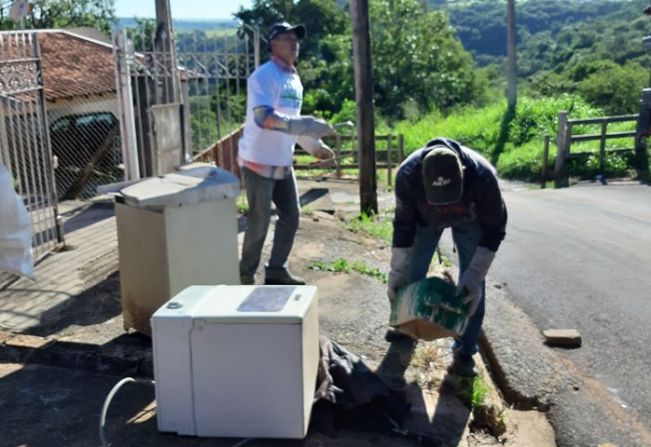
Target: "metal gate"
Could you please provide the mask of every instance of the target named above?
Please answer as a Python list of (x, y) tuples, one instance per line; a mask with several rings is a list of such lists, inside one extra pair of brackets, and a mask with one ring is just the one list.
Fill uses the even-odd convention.
[(234, 163), (233, 157), (235, 153), (230, 146), (235, 145), (240, 128), (244, 122), (246, 110), (246, 82), (248, 77), (259, 64), (260, 58), (260, 38), (257, 29), (248, 29), (240, 36), (233, 32), (225, 32), (220, 35), (201, 32), (180, 33), (177, 38), (177, 52), (182, 70), (184, 102), (190, 108), (188, 113), (191, 137), (188, 143), (193, 158), (204, 153), (210, 153), (218, 165), (228, 168)]
[[(196, 159), (201, 154), (208, 154), (205, 158), (229, 169), (234, 163), (236, 140), (226, 137), (237, 133), (244, 121), (246, 101), (246, 79), (259, 63), (259, 33), (252, 29), (241, 37), (231, 30), (216, 34), (199, 31), (187, 31), (176, 33), (174, 42), (167, 42), (165, 35), (142, 27), (121, 32), (114, 37), (122, 127), (122, 138), (125, 160), (133, 159), (132, 172), (139, 171), (140, 176), (159, 175), (169, 171), (174, 165)], [(230, 141), (228, 150), (218, 151), (222, 141)]]
[(17, 192), (23, 199), (32, 219), (34, 256), (37, 260), (57, 247), (63, 240), (63, 234), (57, 226), (57, 204), (54, 181), (52, 160), (42, 80), (40, 50), (36, 32), (0, 32), (0, 162), (7, 167), (13, 176)]

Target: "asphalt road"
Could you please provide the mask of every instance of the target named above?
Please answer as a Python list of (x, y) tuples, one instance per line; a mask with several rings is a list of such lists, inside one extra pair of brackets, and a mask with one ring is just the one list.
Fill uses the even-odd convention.
[[(539, 330), (550, 328), (576, 328), (583, 337), (582, 348), (570, 350), (555, 349), (583, 379), (605, 393), (589, 395), (586, 406), (572, 410), (583, 414), (569, 414), (561, 408), (554, 423), (558, 433), (575, 433), (564, 440), (559, 436), (559, 444), (574, 445), (587, 435), (577, 434), (576, 427), (564, 428), (562, 424), (581, 424), (596, 427), (603, 426), (606, 421), (593, 419), (598, 415), (590, 410), (595, 406), (618, 414), (611, 419), (627, 426), (626, 446), (634, 438), (636, 445), (646, 445), (651, 431), (651, 291), (651, 188), (632, 184), (608, 185), (588, 184), (557, 190), (520, 190), (507, 185), (504, 196), (509, 212), (507, 234), (489, 274), (494, 280), (505, 283), (510, 299), (527, 313)], [(559, 399), (559, 405), (570, 408), (569, 399)]]

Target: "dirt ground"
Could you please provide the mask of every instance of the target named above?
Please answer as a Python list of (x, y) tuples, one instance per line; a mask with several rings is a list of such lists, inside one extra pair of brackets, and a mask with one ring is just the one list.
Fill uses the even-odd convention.
[[(450, 340), (444, 339), (431, 342), (387, 342), (384, 337), (389, 317), (389, 308), (385, 285), (381, 279), (358, 273), (335, 273), (312, 268), (315, 262), (329, 263), (341, 258), (388, 273), (390, 250), (386, 243), (346, 229), (343, 220), (356, 212), (356, 184), (300, 182), (299, 187), (303, 193), (326, 188), (328, 193), (306, 205), (290, 260), (290, 269), (318, 287), (321, 332), (355, 354), (413, 405), (403, 435), (388, 436), (372, 432), (341, 430), (334, 439), (312, 431), (304, 442), (250, 441), (246, 445), (351, 445), (425, 445), (452, 446), (554, 446), (554, 433), (541, 412), (515, 412), (504, 405), (483, 362), (477, 355), (485, 396), (481, 404), (471, 409), (468, 404), (474, 385), (446, 375), (445, 370), (451, 359), (447, 350)], [(94, 371), (88, 361), (62, 354), (61, 365), (0, 361), (0, 446), (97, 446), (97, 416), (101, 403), (111, 386), (126, 374), (119, 368)], [(95, 346), (101, 352), (112, 352), (116, 357), (137, 356), (151, 363), (150, 341), (139, 334), (124, 334), (120, 312), (119, 274), (114, 273), (96, 286), (73, 298), (55, 313), (43, 316), (41, 324), (25, 334), (66, 343), (70, 346)], [(155, 403), (152, 390), (135, 387), (118, 397), (107, 421), (107, 435), (114, 445), (127, 446), (143, 445), (216, 446), (236, 445), (236, 440), (204, 440), (157, 433), (155, 425)], [(390, 193), (379, 198), (383, 207), (390, 203)], [(272, 233), (267, 240), (263, 262), (268, 257)]]

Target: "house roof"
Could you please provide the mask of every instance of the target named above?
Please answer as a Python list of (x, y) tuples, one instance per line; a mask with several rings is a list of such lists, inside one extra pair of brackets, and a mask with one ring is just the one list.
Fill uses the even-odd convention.
[(53, 100), (80, 96), (116, 92), (113, 51), (110, 45), (72, 33), (60, 30), (39, 31), (38, 35), (41, 49), (44, 91), (47, 100)]

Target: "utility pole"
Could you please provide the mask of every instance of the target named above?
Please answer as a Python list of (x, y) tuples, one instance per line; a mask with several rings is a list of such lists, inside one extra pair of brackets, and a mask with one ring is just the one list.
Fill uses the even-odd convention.
[(360, 212), (368, 214), (378, 214), (375, 154), (374, 120), (373, 99), (373, 85), (368, 10), (368, 0), (351, 0), (350, 8), (353, 36), (353, 60), (354, 66), (357, 115), (357, 124), (360, 188)]
[(163, 86), (162, 91), (162, 98), (156, 98), (163, 103), (173, 103), (179, 101), (179, 87), (177, 77), (176, 54), (175, 41), (173, 31), (171, 11), (169, 0), (155, 0), (156, 12), (156, 29), (154, 47), (165, 67), (166, 72), (163, 76), (162, 82)]
[(516, 51), (516, 29), (515, 6), (515, 0), (508, 0), (507, 5), (507, 55), (508, 59), (507, 64), (507, 75), (508, 85), (507, 89), (508, 105), (509, 110), (515, 110), (517, 98), (517, 74)]

